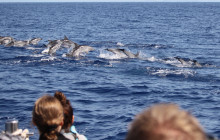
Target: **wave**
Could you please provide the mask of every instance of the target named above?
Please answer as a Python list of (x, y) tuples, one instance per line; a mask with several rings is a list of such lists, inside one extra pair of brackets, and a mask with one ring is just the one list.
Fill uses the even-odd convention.
[(107, 52), (101, 51), (98, 57), (100, 58), (113, 60), (114, 59), (124, 59), (128, 57), (125, 55), (121, 55), (113, 54), (109, 52)]
[(184, 76), (186, 78), (190, 76), (194, 76), (196, 72), (192, 70), (184, 69), (176, 69), (160, 68), (150, 67), (146, 67), (147, 71), (152, 75), (155, 75), (163, 77), (176, 76)]
[(53, 61), (57, 59), (57, 57), (51, 56), (47, 56), (49, 57), (45, 57), (41, 58), (41, 61)]

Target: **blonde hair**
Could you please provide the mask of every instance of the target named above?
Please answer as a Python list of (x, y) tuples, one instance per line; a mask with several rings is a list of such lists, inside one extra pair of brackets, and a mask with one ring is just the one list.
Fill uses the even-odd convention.
[(195, 117), (194, 117), (187, 112), (182, 110), (180, 110), (178, 106), (173, 104), (159, 104), (154, 106), (149, 109), (144, 111), (138, 115), (136, 117), (133, 122), (132, 121), (131, 127), (127, 135), (126, 140), (206, 140), (205, 134)]
[(33, 115), (32, 120), (33, 122), (37, 127), (40, 133), (40, 138), (38, 139), (51, 140), (55, 140), (59, 139), (57, 137), (59, 133), (59, 127), (60, 125), (63, 121), (64, 116), (63, 115), (63, 108), (60, 102), (54, 97), (49, 95), (45, 95), (37, 100), (35, 103), (32, 114)]

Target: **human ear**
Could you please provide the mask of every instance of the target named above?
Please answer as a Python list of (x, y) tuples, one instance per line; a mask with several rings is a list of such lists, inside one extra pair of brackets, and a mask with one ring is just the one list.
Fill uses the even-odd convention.
[(63, 120), (60, 124), (60, 126), (63, 126), (64, 122)]
[(74, 114), (72, 117), (72, 125), (74, 122)]

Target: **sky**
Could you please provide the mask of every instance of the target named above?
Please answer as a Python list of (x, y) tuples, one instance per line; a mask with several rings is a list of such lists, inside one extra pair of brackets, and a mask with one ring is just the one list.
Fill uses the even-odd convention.
[(0, 0), (0, 2), (220, 2), (220, 0)]

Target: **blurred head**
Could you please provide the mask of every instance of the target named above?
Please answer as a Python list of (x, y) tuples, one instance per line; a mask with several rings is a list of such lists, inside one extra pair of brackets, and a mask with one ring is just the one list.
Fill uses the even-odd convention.
[(40, 135), (40, 140), (56, 140), (59, 133), (61, 129), (63, 122), (64, 117), (63, 114), (63, 108), (61, 104), (57, 99), (52, 96), (48, 95), (45, 95), (37, 100), (35, 103), (32, 114), (32, 120), (33, 122), (37, 127), (39, 131)]
[(56, 91), (54, 95), (54, 97), (58, 99), (62, 105), (64, 110), (64, 123), (62, 129), (64, 129), (65, 132), (69, 132), (70, 130), (70, 128), (74, 120), (73, 111), (73, 109), (71, 105), (69, 100), (67, 100), (65, 95), (61, 92), (60, 91)]
[(171, 104), (160, 104), (152, 107), (147, 110), (144, 111), (138, 115), (136, 117), (132, 123), (126, 138), (126, 140), (206, 140), (206, 138), (205, 134), (202, 129), (196, 118), (191, 115), (187, 112), (179, 109), (177, 105)]

